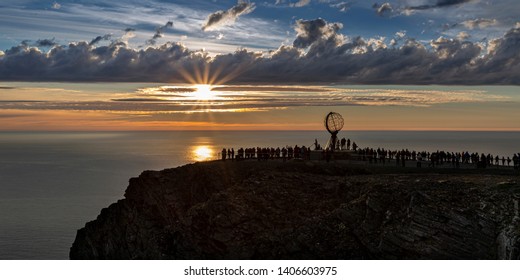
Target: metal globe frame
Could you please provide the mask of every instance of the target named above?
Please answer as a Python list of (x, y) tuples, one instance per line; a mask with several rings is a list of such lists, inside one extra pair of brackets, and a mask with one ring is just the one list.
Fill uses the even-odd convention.
[(340, 113), (334, 112), (329, 112), (325, 118), (324, 123), (325, 127), (327, 130), (331, 135), (331, 137), (327, 146), (330, 150), (336, 150), (337, 135), (339, 131), (343, 128), (344, 124), (344, 120)]

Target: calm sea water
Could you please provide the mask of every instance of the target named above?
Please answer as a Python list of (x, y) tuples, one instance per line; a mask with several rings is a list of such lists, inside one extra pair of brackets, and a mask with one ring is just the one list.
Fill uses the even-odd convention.
[[(122, 198), (130, 177), (138, 176), (143, 170), (158, 170), (181, 165), (200, 159), (216, 158), (221, 147), (233, 147), (303, 145), (310, 146), (316, 138), (323, 146), (328, 139), (327, 132), (295, 132), (136, 132), (52, 133), (0, 132), (0, 259), (67, 259), (69, 249), (79, 228), (83, 227), (85, 223), (96, 218), (101, 209)], [(419, 150), (474, 151), (509, 156), (520, 151), (520, 132), (341, 132), (339, 137), (350, 138), (362, 147), (400, 149), (405, 148)]]

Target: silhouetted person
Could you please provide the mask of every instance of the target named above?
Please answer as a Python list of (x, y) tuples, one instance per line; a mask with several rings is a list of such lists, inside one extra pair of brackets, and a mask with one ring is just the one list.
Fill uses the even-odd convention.
[(428, 167), (433, 167), (434, 169), (435, 165), (435, 164), (437, 160), (437, 155), (436, 153), (432, 153), (430, 156), (430, 165), (429, 163)]
[(222, 160), (226, 160), (226, 158), (227, 152), (225, 148), (223, 148), (223, 151), (222, 149), (221, 154)]
[(300, 158), (300, 147), (299, 149), (298, 145), (295, 145), (293, 152), (294, 150), (294, 158)]
[(486, 168), (488, 161), (488, 160), (485, 154), (483, 152), (480, 157), (480, 160), (478, 164), (480, 164), (479, 168)]
[(341, 150), (344, 150), (346, 145), (346, 140), (347, 139), (343, 138), (341, 140)]
[(244, 149), (242, 148), (238, 148), (240, 149), (236, 152), (238, 153), (237, 155), (237, 159), (241, 159), (240, 160), (244, 159)]
[(347, 150), (350, 150), (351, 142), (351, 141), (349, 138), (347, 141)]
[(257, 147), (256, 150), (257, 160), (260, 161), (262, 157), (262, 152), (260, 147)]

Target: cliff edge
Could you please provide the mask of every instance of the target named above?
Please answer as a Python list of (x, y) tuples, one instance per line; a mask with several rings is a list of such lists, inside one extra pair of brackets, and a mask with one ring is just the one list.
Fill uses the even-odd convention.
[(236, 161), (198, 163), (161, 171), (145, 171), (137, 178), (131, 178), (124, 198), (102, 210), (99, 216), (79, 230), (70, 252), (70, 259), (520, 259), (520, 220), (519, 213), (520, 187), (519, 176), (435, 170), (416, 170), (405, 173), (397, 168), (368, 168), (340, 163), (310, 162)]

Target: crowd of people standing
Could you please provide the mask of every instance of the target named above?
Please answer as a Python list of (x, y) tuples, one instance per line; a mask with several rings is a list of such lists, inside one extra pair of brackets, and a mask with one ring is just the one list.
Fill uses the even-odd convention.
[(221, 151), (220, 156), (222, 160), (231, 160), (254, 159), (260, 160), (277, 159), (282, 159), (284, 160), (296, 158), (301, 159), (309, 159), (311, 149), (307, 147), (295, 145), (294, 147), (290, 146), (273, 148), (272, 147), (240, 148), (235, 152), (234, 148), (228, 149), (225, 148)]
[[(323, 149), (315, 139), (314, 150), (321, 151), (323, 159), (328, 161), (333, 158), (336, 151), (351, 151), (353, 156), (351, 159), (355, 160), (368, 161), (369, 164), (386, 164), (394, 161), (397, 166), (409, 166), (411, 162), (416, 162), (415, 167), (422, 167), (427, 164), (428, 167), (444, 166), (448, 164), (457, 169), (462, 165), (470, 166), (472, 165), (478, 168), (484, 168), (494, 166), (512, 166), (516, 169), (520, 169), (520, 153), (514, 155), (509, 157), (487, 154), (471, 153), (467, 151), (461, 152), (451, 152), (439, 151), (433, 152), (408, 150), (408, 149), (397, 150), (366, 148), (360, 149), (357, 144), (349, 139), (341, 138), (335, 146), (337, 150), (332, 150), (328, 148)], [(262, 147), (240, 148), (236, 150), (233, 148), (223, 148), (219, 156), (222, 160), (234, 160), (255, 159), (259, 160), (280, 159), (284, 160), (295, 159), (299, 159), (308, 160), (312, 151), (310, 147), (294, 145), (296, 146), (291, 146), (272, 148), (274, 147)]]
[(400, 165), (405, 166), (407, 161), (417, 162), (416, 167), (422, 167), (423, 163), (427, 163), (429, 167), (433, 167), (450, 164), (454, 167), (460, 167), (460, 164), (473, 165), (479, 168), (485, 168), (491, 166), (512, 166), (516, 169), (520, 168), (520, 154), (515, 154), (511, 157), (499, 157), (498, 155), (471, 153), (467, 151), (463, 152), (449, 152), (441, 151), (431, 152), (423, 151), (419, 152), (406, 149), (400, 150), (387, 150), (379, 148), (376, 149), (368, 148), (358, 150), (358, 154), (361, 156), (362, 160), (366, 160), (370, 163), (378, 163), (385, 164), (390, 161), (395, 161), (396, 165)]

